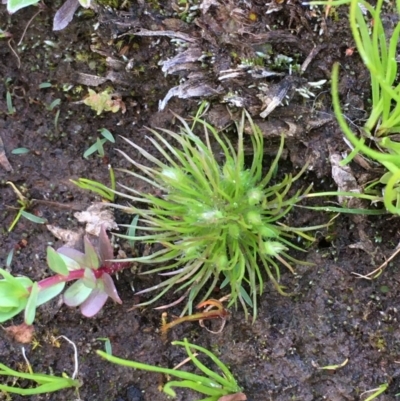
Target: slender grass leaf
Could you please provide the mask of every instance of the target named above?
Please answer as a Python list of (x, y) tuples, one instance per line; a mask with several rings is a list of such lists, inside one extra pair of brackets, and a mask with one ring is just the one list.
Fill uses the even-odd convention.
[(31, 221), (35, 223), (41, 224), (45, 224), (47, 223), (47, 219), (36, 216), (28, 212), (24, 211), (22, 211), (21, 214), (22, 216)]
[(113, 135), (108, 129), (104, 128), (103, 128), (99, 130), (99, 131), (104, 138), (113, 143), (115, 143), (115, 139)]
[(24, 320), (27, 325), (32, 325), (34, 321), (36, 312), (37, 303), (39, 291), (39, 287), (37, 282), (35, 282), (32, 286), (29, 298), (25, 307), (25, 311)]

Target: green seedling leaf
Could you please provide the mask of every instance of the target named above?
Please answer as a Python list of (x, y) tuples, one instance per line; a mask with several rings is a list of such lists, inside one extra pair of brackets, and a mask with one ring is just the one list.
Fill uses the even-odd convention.
[(7, 11), (12, 14), (21, 9), (27, 7), (31, 5), (37, 4), (39, 0), (8, 0), (7, 3)]
[(13, 114), (16, 112), (16, 109), (13, 107), (11, 94), (8, 90), (6, 93), (6, 101), (8, 112), (8, 114), (12, 115)]
[(17, 155), (29, 153), (30, 151), (29, 149), (22, 147), (21, 148), (17, 148), (12, 150), (11, 153)]
[(367, 401), (371, 401), (375, 399), (381, 394), (385, 392), (389, 386), (388, 383), (383, 383), (385, 384), (381, 384), (378, 388), (372, 390), (368, 390), (367, 392), (371, 392), (373, 391), (374, 393), (364, 400)]
[(108, 187), (99, 182), (83, 178), (79, 178), (77, 181), (73, 180), (69, 180), (80, 188), (85, 190), (89, 190), (98, 194), (103, 198), (108, 200), (110, 201), (114, 201), (115, 195)]
[(92, 269), (98, 269), (100, 266), (99, 258), (98, 257), (96, 251), (91, 243), (87, 237), (85, 237), (84, 240), (85, 260), (86, 264), (85, 267), (88, 267)]
[[(68, 256), (61, 253), (57, 252), (59, 255), (63, 260), (68, 270), (68, 271), (72, 271), (81, 269), (81, 267), (77, 261)], [(84, 256), (83, 253), (82, 255)]]
[(56, 100), (52, 101), (50, 105), (48, 106), (47, 107), (48, 110), (51, 111), (56, 107), (61, 104), (61, 99), (54, 99)]
[(6, 263), (5, 264), (8, 269), (11, 265), (14, 254), (15, 249), (13, 248), (9, 253), (6, 259)]
[(88, 298), (92, 291), (92, 289), (86, 286), (82, 280), (78, 280), (66, 289), (63, 295), (64, 301), (65, 304), (72, 307), (81, 305), (84, 301)]
[(27, 302), (25, 309), (25, 315), (24, 320), (27, 325), (32, 325), (34, 321), (36, 312), (37, 303), (39, 291), (39, 287), (37, 282), (36, 282), (32, 285), (30, 295)]
[(97, 138), (96, 142), (97, 150), (97, 151), (101, 157), (104, 157), (105, 154), (104, 147), (105, 140), (103, 139)]
[(136, 215), (132, 220), (130, 225), (129, 226), (127, 231), (127, 235), (130, 239), (127, 241), (133, 250), (135, 243), (136, 232), (139, 216), (140, 215)]
[(91, 4), (91, 0), (79, 0), (79, 4), (83, 7), (85, 8), (89, 8)]
[(39, 85), (39, 89), (44, 89), (52, 87), (52, 84), (49, 82), (44, 82), (40, 84)]
[(69, 271), (62, 255), (58, 254), (51, 246), (47, 247), (47, 263), (50, 269), (56, 273), (66, 276), (69, 274)]
[(97, 340), (102, 341), (104, 341), (105, 349), (106, 354), (111, 355), (112, 355), (112, 348), (111, 343), (109, 339), (110, 338), (104, 337), (99, 337), (101, 338), (97, 338)]
[(47, 223), (47, 219), (36, 216), (30, 213), (25, 211), (26, 210), (22, 210), (21, 213), (22, 216), (31, 221), (35, 223), (41, 224), (45, 224)]
[(85, 268), (84, 271), (84, 275), (81, 280), (87, 287), (91, 289), (95, 289), (96, 287), (97, 280), (95, 275), (93, 271), (89, 268)]
[(99, 129), (99, 131), (104, 138), (113, 143), (115, 143), (115, 141), (114, 137), (111, 132), (107, 129), (105, 128), (101, 128), (103, 129)]
[[(100, 139), (98, 138), (96, 142), (85, 151), (83, 157), (87, 159), (89, 156), (96, 152), (98, 152), (101, 156), (101, 151), (103, 156), (104, 156), (104, 151), (103, 144), (107, 141), (104, 137), (104, 139)], [(99, 150), (99, 146), (100, 148), (100, 153)]]
[(61, 282), (45, 289), (41, 289), (39, 292), (37, 300), (37, 306), (39, 306), (45, 303), (46, 303), (58, 295), (62, 292), (65, 286), (65, 282)]
[(15, 295), (14, 287), (8, 283), (4, 280), (0, 280), (0, 310), (6, 310), (10, 308), (14, 308), (19, 306), (20, 302), (20, 300)]

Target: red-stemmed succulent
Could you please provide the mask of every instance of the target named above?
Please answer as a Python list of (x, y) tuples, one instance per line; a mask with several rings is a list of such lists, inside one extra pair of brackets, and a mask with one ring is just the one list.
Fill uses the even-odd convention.
[(115, 286), (112, 275), (130, 266), (128, 262), (113, 262), (113, 248), (104, 228), (102, 228), (99, 236), (98, 253), (88, 238), (84, 237), (84, 253), (72, 248), (62, 247), (56, 251), (51, 247), (47, 247), (47, 262), (50, 269), (57, 274), (34, 283), (27, 277), (15, 277), (1, 268), (0, 273), (4, 278), (0, 281), (0, 323), (12, 318), (25, 309), (25, 320), (26, 324), (32, 324), (34, 320), (37, 306), (42, 305), (61, 293), (64, 289), (66, 282), (75, 281), (63, 294), (63, 302), (69, 306), (80, 306), (81, 313), (85, 316), (91, 317), (97, 314), (104, 305), (108, 297), (118, 303), (122, 303)]

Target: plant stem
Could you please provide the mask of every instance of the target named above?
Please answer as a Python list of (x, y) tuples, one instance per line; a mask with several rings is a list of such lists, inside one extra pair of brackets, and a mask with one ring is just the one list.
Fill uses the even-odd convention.
[[(39, 290), (43, 290), (50, 287), (54, 286), (62, 282), (67, 282), (77, 280), (84, 277), (85, 269), (72, 270), (68, 275), (57, 274), (46, 278), (38, 282)], [(105, 273), (112, 275), (126, 268), (130, 267), (130, 263), (126, 262), (112, 262), (93, 271), (96, 278), (100, 278)]]

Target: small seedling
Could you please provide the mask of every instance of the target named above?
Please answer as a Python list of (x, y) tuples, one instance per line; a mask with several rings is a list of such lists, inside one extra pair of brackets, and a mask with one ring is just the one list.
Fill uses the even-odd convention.
[(5, 85), (7, 89), (6, 94), (6, 100), (7, 110), (9, 115), (12, 115), (16, 113), (16, 110), (14, 106), (13, 105), (12, 99), (12, 95), (10, 91), (10, 86), (11, 78), (7, 78), (5, 81)]
[(110, 178), (111, 184), (110, 188), (101, 183), (100, 182), (84, 178), (80, 178), (77, 180), (69, 180), (73, 183), (82, 189), (91, 191), (96, 193), (102, 197), (102, 198), (111, 202), (115, 201), (115, 177), (113, 168), (109, 165)]
[(85, 151), (83, 157), (87, 159), (90, 155), (96, 152), (98, 152), (99, 156), (103, 157), (105, 156), (104, 147), (103, 145), (108, 141), (114, 143), (115, 143), (115, 141), (114, 137), (110, 131), (104, 128), (103, 128), (99, 130), (99, 131), (103, 138), (97, 138), (96, 142)]
[(368, 390), (361, 394), (361, 395), (373, 392), (373, 394), (372, 394), (363, 401), (370, 401), (374, 400), (380, 395), (386, 391), (389, 385), (387, 384), (389, 383), (384, 383), (379, 386), (379, 387), (374, 389)]
[(124, 262), (112, 262), (113, 256), (113, 248), (103, 227), (99, 236), (99, 256), (87, 236), (84, 240), (85, 253), (72, 248), (62, 247), (56, 251), (51, 247), (47, 247), (47, 262), (50, 269), (56, 274), (35, 283), (26, 276), (14, 276), (0, 268), (0, 274), (3, 278), (0, 282), (0, 322), (8, 321), (23, 310), (25, 314), (25, 323), (31, 325), (34, 321), (37, 307), (49, 301), (61, 293), (64, 289), (66, 282), (75, 281), (63, 294), (64, 303), (69, 306), (80, 306), (81, 313), (85, 316), (91, 317), (97, 314), (104, 305), (108, 297), (112, 298), (116, 303), (123, 303), (119, 297), (111, 276), (124, 268), (128, 268), (131, 264)]
[[(224, 396), (236, 394), (242, 394), (242, 397), (235, 399), (247, 400), (246, 396), (242, 393), (240, 388), (230, 370), (210, 351), (200, 346), (192, 344), (185, 339), (184, 341), (174, 341), (171, 345), (178, 345), (184, 347), (188, 355), (189, 359), (204, 375), (195, 374), (177, 369), (171, 369), (154, 366), (134, 361), (122, 359), (108, 354), (103, 351), (97, 351), (97, 354), (109, 361), (116, 364), (136, 369), (165, 374), (180, 379), (170, 381), (164, 385), (163, 390), (168, 396), (176, 397), (176, 393), (173, 387), (179, 387), (191, 389), (207, 396), (198, 401), (218, 401)], [(193, 351), (198, 351), (208, 357), (221, 371), (222, 375), (215, 372), (199, 361)]]
[(16, 216), (8, 229), (9, 232), (11, 232), (21, 217), (22, 216), (31, 221), (35, 223), (42, 224), (48, 223), (46, 219), (36, 216), (25, 210), (32, 206), (32, 202), (24, 196), (18, 188), (11, 182), (7, 182), (13, 189), (18, 198), (19, 198), (17, 202), (19, 203), (20, 207)]

